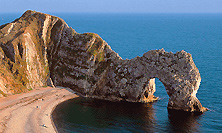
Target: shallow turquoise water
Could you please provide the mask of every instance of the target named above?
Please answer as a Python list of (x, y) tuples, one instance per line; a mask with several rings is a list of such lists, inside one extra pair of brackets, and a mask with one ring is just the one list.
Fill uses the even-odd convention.
[[(102, 101), (96, 101), (92, 100), (86, 101), (82, 99), (68, 101), (60, 105), (65, 113), (60, 115), (61, 117), (57, 116), (57, 122), (61, 130), (80, 131), (87, 129), (87, 131), (112, 131), (135, 132), (152, 131), (154, 132), (169, 131), (206, 132), (211, 131), (217, 132), (222, 130), (222, 80), (221, 82), (222, 72), (222, 14), (61, 14), (55, 13), (54, 15), (61, 17), (72, 27), (79, 33), (90, 32), (98, 33), (121, 57), (131, 59), (137, 56), (142, 56), (144, 52), (154, 49), (159, 49), (164, 48), (165, 50), (174, 52), (184, 50), (192, 54), (194, 61), (200, 72), (202, 79), (200, 87), (197, 94), (198, 98), (204, 106), (211, 110), (199, 116), (179, 114), (177, 117), (173, 117), (167, 110), (167, 105), (168, 97), (162, 83), (157, 80), (157, 92), (154, 94), (162, 99), (150, 105), (123, 103), (113, 103)], [(19, 16), (18, 14), (0, 14), (0, 24), (9, 22)], [(66, 116), (74, 116), (67, 120)], [(102, 106), (97, 107), (97, 103)], [(84, 121), (80, 118), (86, 118)], [(91, 114), (85, 116), (85, 114)]]

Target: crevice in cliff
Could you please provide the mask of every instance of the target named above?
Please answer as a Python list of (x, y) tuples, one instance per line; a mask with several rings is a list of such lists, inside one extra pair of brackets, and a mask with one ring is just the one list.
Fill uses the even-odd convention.
[(21, 43), (18, 43), (18, 46), (19, 54), (21, 57), (22, 59), (23, 55), (23, 47)]
[(8, 59), (9, 59), (13, 62), (15, 63), (15, 52), (13, 44), (10, 42), (5, 43), (7, 44), (1, 44), (1, 47), (4, 52), (4, 53)]

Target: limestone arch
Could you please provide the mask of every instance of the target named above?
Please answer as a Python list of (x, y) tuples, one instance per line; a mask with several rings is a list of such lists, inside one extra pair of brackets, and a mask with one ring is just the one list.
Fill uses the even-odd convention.
[(149, 89), (154, 89), (154, 91), (149, 91), (151, 92), (149, 97), (154, 94), (156, 88), (152, 87), (154, 83), (153, 82), (154, 78), (158, 78), (163, 84), (169, 97), (168, 108), (193, 112), (197, 111), (198, 112), (202, 112), (205, 110), (197, 98), (196, 95), (198, 89), (201, 81), (201, 77), (200, 76), (199, 71), (196, 67), (190, 54), (184, 51), (181, 51), (174, 54), (171, 51), (170, 53), (166, 52), (162, 49), (160, 50), (153, 50), (146, 53), (139, 59), (143, 61), (143, 63), (144, 69), (146, 73), (143, 75), (149, 79)]
[[(10, 72), (12, 75), (16, 72), (11, 71), (11, 64), (16, 65), (16, 69), (21, 70), (23, 74), (19, 80), (20, 81), (25, 83), (18, 86), (25, 88), (29, 85), (31, 80), (35, 81), (34, 77), (42, 77), (35, 82), (37, 86), (44, 84), (53, 84), (56, 86), (68, 87), (84, 95), (100, 98), (102, 99), (109, 98), (109, 100), (122, 99), (134, 102), (143, 101), (143, 97), (148, 87), (153, 93), (155, 92), (152, 86), (153, 78), (159, 78), (164, 85), (170, 98), (168, 108), (184, 110), (185, 111), (194, 111), (203, 112), (205, 109), (196, 97), (196, 93), (199, 87), (201, 78), (199, 72), (194, 63), (190, 54), (183, 51), (178, 52), (175, 54), (166, 52), (163, 50), (153, 50), (146, 53), (141, 57), (137, 57), (130, 60), (124, 60), (116, 53), (110, 47), (99, 35), (92, 33), (79, 34), (65, 23), (62, 19), (45, 14), (28, 10), (21, 17), (13, 22), (15, 28), (22, 27), (19, 33), (15, 32), (10, 32), (10, 36), (15, 38), (17, 41), (13, 41), (9, 44), (7, 43), (9, 38), (7, 31), (11, 31), (9, 24), (4, 25), (0, 28), (3, 34), (2, 38), (0, 40), (2, 44), (7, 44), (7, 46), (2, 47), (2, 58), (3, 64)], [(18, 62), (18, 64), (13, 64), (14, 60), (14, 56), (20, 57), (19, 50), (13, 52), (13, 50), (9, 51), (6, 49), (13, 49), (21, 44), (26, 44), (35, 48), (36, 49), (43, 50), (39, 56), (40, 59), (38, 67), (41, 72), (32, 72), (30, 76), (26, 76), (31, 73), (24, 72), (26, 66), (33, 68), (29, 63), (21, 64), (21, 61), (27, 62), (25, 58)], [(25, 35), (28, 31), (22, 31), (25, 29), (29, 29), (29, 32), (33, 31), (33, 37), (29, 37), (29, 41), (24, 39)], [(40, 44), (34, 45), (33, 41), (32, 38)], [(13, 62), (9, 64), (8, 59), (9, 59)], [(42, 37), (39, 37), (39, 33), (43, 35)], [(43, 29), (36, 31), (36, 28)], [(29, 20), (30, 25), (26, 25)], [(147, 100), (151, 95), (147, 95)], [(29, 53), (33, 55), (29, 49)], [(19, 21), (20, 23), (15, 23)], [(34, 58), (34, 56), (29, 58)], [(52, 80), (52, 82), (47, 82)]]

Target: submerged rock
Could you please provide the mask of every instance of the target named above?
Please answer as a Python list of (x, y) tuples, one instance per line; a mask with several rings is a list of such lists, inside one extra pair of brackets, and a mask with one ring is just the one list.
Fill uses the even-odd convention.
[(78, 34), (61, 19), (57, 17), (29, 10), (25, 12), (22, 16), (11, 23), (0, 26), (0, 58), (1, 62), (0, 67), (0, 96), (27, 91), (29, 89), (47, 85), (68, 87), (86, 96), (111, 100), (123, 100), (133, 102), (151, 102), (158, 99), (153, 95), (156, 89), (155, 84), (155, 78), (157, 78), (163, 83), (170, 98), (168, 104), (168, 108), (192, 112), (196, 111), (202, 113), (205, 109), (196, 97), (196, 94), (200, 84), (201, 78), (198, 70), (194, 63), (191, 55), (185, 51), (181, 51), (174, 54), (166, 52), (162, 49), (149, 51), (142, 56), (129, 60), (124, 60), (116, 53), (110, 47), (100, 36), (94, 33), (90, 33)]

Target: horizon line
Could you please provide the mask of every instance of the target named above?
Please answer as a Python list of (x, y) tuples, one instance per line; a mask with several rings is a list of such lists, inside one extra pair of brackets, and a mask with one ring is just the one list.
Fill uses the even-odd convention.
[[(31, 11), (34, 11), (48, 14), (53, 13), (68, 13), (72, 14), (70, 13), (75, 14), (222, 14), (222, 12), (81, 12), (65, 11), (43, 11), (33, 10)], [(0, 12), (0, 14), (22, 14), (26, 12), (28, 10), (30, 10), (32, 9), (28, 9), (23, 11), (18, 11), (14, 12), (16, 11), (8, 12)]]

